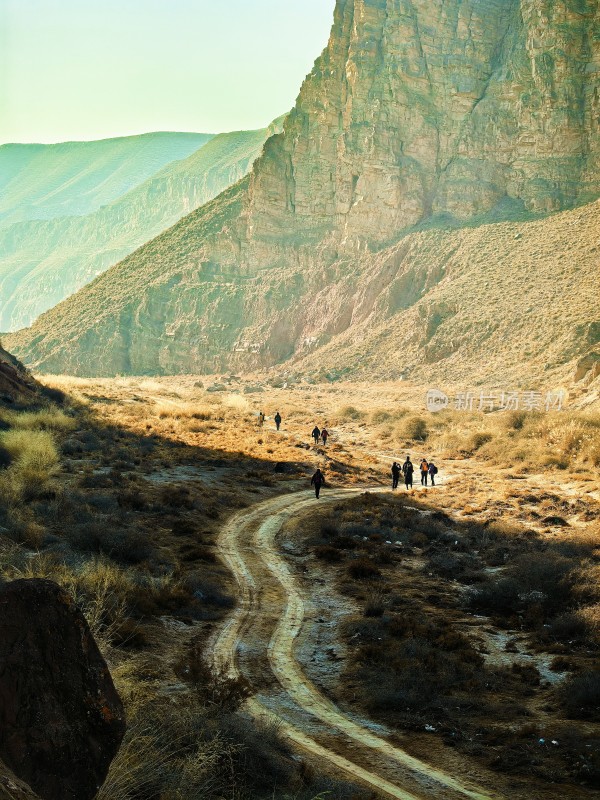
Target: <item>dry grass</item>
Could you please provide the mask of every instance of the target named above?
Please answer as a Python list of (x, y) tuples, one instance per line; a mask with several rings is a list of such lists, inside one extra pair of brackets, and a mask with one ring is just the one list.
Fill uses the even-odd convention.
[[(300, 779), (268, 733), (270, 757), (257, 756), (256, 732), (245, 727), (205, 676), (193, 671), (207, 631), (232, 608), (234, 590), (214, 551), (214, 533), (233, 510), (275, 493), (307, 486), (315, 466), (321, 466), (333, 485), (387, 481), (391, 453), (433, 454), (444, 475), (449, 468), (460, 477), (433, 498), (447, 510), (458, 509), (466, 526), (457, 548), (442, 539), (452, 522), (447, 515), (424, 517), (371, 495), (360, 504), (341, 504), (331, 520), (315, 517), (312, 544), (317, 567), (337, 570), (343, 590), (360, 604), (360, 631), (400, 643), (395, 664), (407, 668), (413, 706), (405, 724), (422, 724), (430, 709), (419, 709), (419, 665), (430, 664), (443, 708), (453, 715), (452, 704), (470, 681), (479, 685), (469, 666), (472, 651), (442, 634), (442, 624), (417, 630), (429, 642), (414, 659), (405, 649), (407, 636), (388, 619), (401, 617), (398, 586), (408, 587), (394, 572), (420, 552), (425, 568), (419, 599), (444, 596), (444, 584), (457, 580), (465, 593), (482, 586), (481, 567), (506, 569), (523, 550), (539, 555), (524, 527), (548, 519), (581, 517), (581, 526), (566, 529), (561, 542), (576, 533), (582, 548), (563, 558), (578, 559), (578, 570), (569, 589), (568, 601), (542, 617), (532, 602), (523, 623), (542, 648), (551, 646), (556, 655), (570, 657), (569, 640), (581, 648), (596, 646), (599, 625), (597, 560), (600, 548), (591, 506), (558, 492), (533, 492), (523, 484), (505, 480), (497, 467), (509, 466), (511, 474), (536, 469), (545, 476), (564, 476), (562, 461), (581, 478), (592, 478), (598, 423), (595, 415), (419, 414), (419, 401), (410, 386), (348, 387), (338, 385), (266, 390), (254, 397), (230, 391), (210, 393), (186, 379), (51, 380), (56, 388), (77, 393), (74, 404), (59, 411), (40, 409), (41, 417), (13, 416), (0, 436), (1, 487), (6, 487), (23, 454), (42, 442), (59, 458), (44, 461), (49, 476), (28, 501), (24, 491), (0, 495), (0, 526), (8, 531), (0, 541), (0, 570), (5, 577), (44, 576), (63, 584), (83, 607), (106, 656), (131, 718), (131, 733), (102, 796), (114, 798), (187, 798), (291, 796), (309, 799), (302, 781), (292, 789), (284, 781)], [(183, 685), (183, 698), (170, 700), (177, 714), (191, 712), (181, 729), (193, 724), (211, 732), (179, 746), (176, 724), (162, 704), (164, 686)], [(331, 430), (328, 447), (313, 447), (309, 434), (316, 423)], [(278, 790), (261, 785), (248, 761), (254, 757), (264, 775), (277, 776)], [(200, 637), (193, 660), (182, 655), (192, 631)], [(392, 696), (404, 672), (379, 683)], [(507, 686), (526, 686), (524, 677), (509, 676)], [(272, 417), (280, 409), (284, 420), (277, 434)], [(268, 416), (264, 428), (256, 427), (259, 409)], [(487, 486), (478, 477), (483, 463), (490, 478)], [(182, 627), (166, 630), (162, 620), (176, 620)], [(377, 661), (376, 651), (364, 651), (363, 658)], [(166, 717), (162, 728), (153, 707)], [(444, 663), (434, 652), (451, 653)], [(534, 571), (526, 566), (517, 577)]]

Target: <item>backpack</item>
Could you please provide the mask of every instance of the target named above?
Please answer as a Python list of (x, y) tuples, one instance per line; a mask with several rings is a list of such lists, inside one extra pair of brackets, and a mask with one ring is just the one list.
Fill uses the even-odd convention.
[(437, 466), (433, 465), (431, 465), (430, 470), (433, 475), (436, 475), (438, 472), (438, 470)]

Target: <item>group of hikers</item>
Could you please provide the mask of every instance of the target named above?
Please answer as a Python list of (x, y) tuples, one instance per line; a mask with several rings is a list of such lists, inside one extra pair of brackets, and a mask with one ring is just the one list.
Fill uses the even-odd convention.
[[(392, 478), (392, 489), (397, 489), (401, 475), (403, 475), (405, 484), (407, 489), (412, 488), (413, 484), (414, 465), (408, 455), (406, 460), (401, 466), (394, 460), (391, 470)], [(429, 478), (431, 481), (431, 485), (435, 487), (435, 477), (438, 472), (438, 468), (433, 462), (423, 458), (420, 464), (421, 482), (422, 486), (427, 486)], [(319, 498), (321, 489), (325, 484), (325, 478), (321, 469), (317, 469), (311, 479), (311, 486), (314, 486), (316, 498)]]
[(319, 442), (319, 440), (322, 440), (323, 445), (326, 445), (329, 436), (329, 432), (325, 428), (321, 430), (316, 425), (313, 430), (311, 435), (314, 440), (316, 446)]
[[(413, 482), (414, 466), (409, 455), (401, 467), (395, 460), (391, 468), (392, 480), (392, 489), (397, 489), (401, 475), (403, 475), (406, 488), (412, 488)], [(429, 461), (424, 457), (420, 463), (421, 485), (427, 486), (429, 478), (431, 481), (431, 486), (435, 486), (435, 477), (438, 472), (437, 466), (431, 461)]]
[[(279, 431), (281, 425), (282, 419), (281, 415), (279, 411), (277, 411), (274, 417), (274, 421), (276, 426), (276, 430)], [(266, 419), (264, 412), (260, 411), (258, 415), (258, 427), (262, 428)]]
[[(394, 460), (391, 470), (393, 490), (397, 489), (402, 475), (407, 489), (412, 488), (415, 469), (409, 455), (402, 465)], [(437, 465), (423, 457), (420, 463), (419, 468), (421, 475), (421, 486), (428, 486), (428, 481), (432, 482), (430, 486), (435, 486), (435, 477), (438, 472)], [(321, 487), (325, 485), (325, 479), (321, 470), (317, 469), (311, 479), (311, 486), (314, 486), (316, 498), (319, 498)], [(325, 428), (321, 430), (316, 424), (311, 435), (316, 446), (321, 442), (325, 446), (329, 437), (329, 433)], [(279, 431), (283, 418), (278, 410), (273, 418), (277, 431)], [(266, 419), (265, 415), (261, 410), (258, 415), (258, 427), (263, 428)]]

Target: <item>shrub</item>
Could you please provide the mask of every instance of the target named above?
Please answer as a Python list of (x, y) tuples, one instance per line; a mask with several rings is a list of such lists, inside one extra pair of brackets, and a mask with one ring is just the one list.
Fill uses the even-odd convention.
[(339, 408), (338, 415), (341, 421), (358, 421), (364, 418), (364, 413), (353, 406), (349, 405)]
[(428, 436), (428, 428), (426, 420), (424, 418), (416, 416), (409, 416), (400, 424), (398, 432), (403, 439), (423, 442), (427, 440)]
[(375, 592), (369, 594), (363, 612), (365, 617), (382, 617), (385, 611), (386, 605), (386, 599), (384, 594)]
[(315, 556), (319, 559), (331, 563), (340, 561), (343, 556), (339, 550), (329, 545), (316, 546), (314, 550)]
[(14, 427), (24, 430), (71, 431), (77, 427), (77, 421), (60, 409), (52, 408), (48, 408), (37, 411), (15, 414), (12, 420)]
[(590, 670), (570, 678), (561, 689), (561, 699), (566, 711), (571, 718), (582, 719), (600, 719), (600, 670)]
[(348, 566), (347, 571), (350, 577), (356, 580), (371, 579), (379, 578), (381, 575), (379, 568), (371, 561), (364, 558), (355, 560)]
[(12, 462), (4, 477), (3, 494), (11, 495), (15, 501), (22, 500), (29, 500), (41, 495), (45, 491), (47, 483), (57, 470), (59, 459), (57, 449), (51, 434), (45, 431), (11, 429), (1, 434), (0, 439), (0, 444)]
[(469, 439), (467, 449), (472, 452), (476, 451), (486, 444), (492, 441), (494, 435), (490, 432), (483, 431), (479, 431), (473, 433)]

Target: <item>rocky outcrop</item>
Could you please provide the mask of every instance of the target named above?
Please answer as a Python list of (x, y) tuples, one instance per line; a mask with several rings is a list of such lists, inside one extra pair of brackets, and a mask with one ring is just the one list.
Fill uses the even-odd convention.
[[(460, 228), (545, 215), (594, 201), (600, 194), (600, 3), (596, 0), (561, 3), (537, 0), (338, 0), (330, 42), (308, 77), (281, 134), (270, 138), (250, 177), (129, 257), (86, 289), (10, 340), (17, 353), (39, 369), (84, 374), (207, 372), (270, 366), (330, 344), (364, 337), (365, 319), (371, 331), (396, 315), (398, 320), (451, 275), (446, 264), (468, 268), (451, 254), (460, 251)], [(432, 298), (426, 341), (414, 341), (420, 352), (408, 358), (442, 370), (471, 339), (466, 333), (441, 344), (439, 337), (451, 325), (468, 330), (470, 310), (451, 296)], [(512, 308), (516, 322), (507, 332), (515, 341), (501, 344), (508, 359), (517, 351), (520, 320), (537, 304), (535, 276)], [(492, 310), (493, 269), (472, 311)], [(499, 236), (509, 249), (489, 257), (509, 265), (518, 230), (511, 237)], [(571, 360), (578, 355), (565, 340), (557, 359)], [(419, 253), (420, 240), (432, 256), (425, 262)], [(483, 374), (486, 364), (478, 357), (471, 367)], [(561, 253), (555, 253), (554, 271), (561, 271)], [(580, 324), (579, 310), (573, 305), (571, 317)]]
[(43, 580), (19, 580), (0, 586), (0, 759), (45, 800), (91, 800), (104, 780), (112, 759), (117, 752), (125, 730), (123, 707), (114, 687), (106, 664), (95, 643), (85, 620), (68, 595), (52, 582)]
[(30, 375), (19, 361), (3, 349), (0, 344), (0, 404), (12, 404), (16, 402), (26, 402), (34, 399), (39, 388), (38, 384)]

